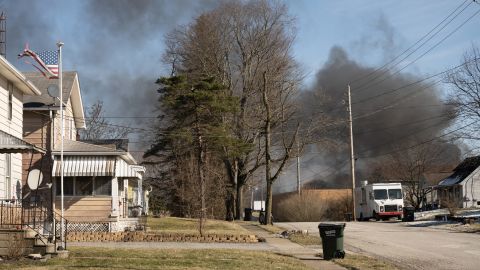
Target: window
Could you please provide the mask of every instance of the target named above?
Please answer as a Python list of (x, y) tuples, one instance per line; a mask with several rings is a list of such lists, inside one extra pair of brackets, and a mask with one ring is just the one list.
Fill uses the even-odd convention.
[(391, 199), (402, 199), (402, 194), (401, 189), (389, 189), (388, 192), (388, 197)]
[(377, 189), (379, 190), (374, 190), (374, 198), (377, 200), (383, 200), (388, 199), (387, 190), (385, 189)]
[[(64, 196), (111, 196), (111, 177), (64, 177)], [(56, 181), (56, 192), (57, 196), (61, 196), (60, 178), (57, 177)]]
[(94, 194), (97, 195), (111, 195), (111, 182), (110, 178), (106, 177), (96, 177), (94, 180), (94, 187), (95, 185)]
[(13, 85), (9, 80), (7, 84), (8, 92), (8, 120), (12, 120), (13, 112)]
[(11, 185), (11, 155), (12, 154), (9, 153), (5, 154), (5, 198), (10, 199), (12, 194), (11, 193), (12, 188)]
[[(74, 194), (74, 178), (72, 177), (64, 177), (64, 196), (73, 196)], [(59, 178), (57, 178), (56, 187), (56, 193), (59, 197), (61, 194), (61, 179)]]
[(93, 195), (93, 178), (91, 177), (76, 177), (75, 182), (75, 187), (76, 187), (75, 191), (75, 195), (80, 196)]

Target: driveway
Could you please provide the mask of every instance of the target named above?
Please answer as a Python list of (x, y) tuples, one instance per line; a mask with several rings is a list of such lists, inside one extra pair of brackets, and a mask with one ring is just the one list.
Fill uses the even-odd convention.
[[(480, 234), (476, 233), (462, 233), (439, 229), (435, 229), (428, 227), (428, 223), (415, 222), (408, 224), (397, 222), (350, 222), (346, 224), (344, 240), (345, 242), (345, 249), (355, 252), (368, 254), (388, 260), (400, 267), (406, 269), (480, 269)], [(318, 233), (318, 222), (312, 223), (276, 223), (276, 225), (288, 229), (305, 230), (309, 230), (309, 232)]]

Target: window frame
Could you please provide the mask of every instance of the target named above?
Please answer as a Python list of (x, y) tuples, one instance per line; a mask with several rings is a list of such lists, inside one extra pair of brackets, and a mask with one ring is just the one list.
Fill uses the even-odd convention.
[[(100, 179), (104, 176), (96, 176), (88, 177), (86, 178), (90, 178), (92, 182), (91, 187), (91, 191), (90, 193), (86, 195), (82, 194), (78, 194), (77, 188), (78, 189), (80, 185), (77, 183), (77, 179), (79, 182), (80, 180), (76, 178), (83, 178), (83, 176), (72, 176), (68, 177), (63, 177), (65, 182), (65, 178), (70, 178), (72, 179), (73, 189), (73, 195), (63, 195), (66, 197), (111, 197), (112, 195), (112, 190), (111, 183), (112, 179), (107, 178), (107, 182), (109, 182), (110, 183), (109, 194), (96, 194), (96, 181), (98, 177)], [(57, 189), (60, 185), (60, 177), (56, 177), (56, 181)], [(61, 196), (59, 188), (56, 192), (56, 196)]]
[(5, 183), (4, 181), (5, 189), (5, 197), (6, 199), (10, 199), (12, 195), (12, 189), (11, 185), (12, 181), (12, 160), (11, 153), (6, 153), (4, 154), (5, 160), (4, 159), (5, 170), (4, 168), (5, 174)]
[(13, 93), (14, 89), (13, 84), (11, 81), (7, 81), (8, 100), (8, 106), (7, 117), (10, 122), (13, 118)]

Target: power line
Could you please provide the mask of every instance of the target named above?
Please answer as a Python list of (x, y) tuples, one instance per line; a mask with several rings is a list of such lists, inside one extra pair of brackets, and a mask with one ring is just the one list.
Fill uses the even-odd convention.
[(404, 85), (400, 87), (389, 90), (386, 91), (376, 95), (351, 103), (353, 104), (357, 104), (367, 102), (382, 96), (393, 93), (399, 90), (418, 84), (426, 81), (430, 79), (444, 74), (477, 61), (479, 60), (479, 58), (475, 58), (468, 61), (449, 69), (443, 71), (432, 75), (420, 80)]
[[(395, 64), (391, 67), (386, 68), (386, 69), (369, 81), (356, 87), (357, 92), (364, 90), (366, 86), (374, 85), (384, 81), (388, 78), (398, 73), (399, 71), (389, 75), (381, 81), (371, 84), (376, 80), (381, 77), (393, 68), (397, 66), (422, 47), (429, 41), (434, 37), (447, 26), (467, 8), (472, 4), (470, 3), (466, 6), (457, 14), (445, 24), (445, 25), (426, 40), (417, 48), (401, 59)], [(459, 6), (440, 23), (418, 41), (411, 47), (398, 56), (380, 68), (374, 71), (373, 74), (383, 69), (390, 64), (396, 61), (400, 56), (404, 54), (426, 37), (435, 29), (439, 27), (442, 24), (462, 6), (469, 0), (467, 0)], [(451, 32), (445, 37), (419, 57), (402, 68), (400, 71), (404, 69), (418, 60), (436, 47), (449, 37), (467, 22), (477, 14), (474, 14), (453, 31)]]
[(372, 112), (364, 114), (364, 115), (357, 116), (353, 118), (355, 120), (363, 118), (369, 117), (378, 113), (386, 110), (390, 108), (394, 107), (399, 104), (410, 98), (411, 98), (417, 95), (423, 90), (427, 89), (431, 89), (431, 87), (442, 81), (440, 80), (439, 80), (418, 90), (418, 92), (410, 93), (401, 98), (397, 100), (397, 102), (390, 105), (387, 105)]
[(405, 126), (407, 126), (422, 123), (431, 120), (436, 119), (449, 117), (451, 115), (447, 114), (441, 114), (443, 115), (439, 115), (432, 117), (427, 118), (412, 122), (405, 123), (393, 126), (388, 126), (381, 129), (377, 129), (363, 130), (359, 132), (354, 133), (354, 135), (361, 135), (376, 132), (393, 129)]
[[(357, 158), (361, 158), (368, 159), (382, 156), (389, 155), (394, 153), (411, 149), (415, 148), (420, 146), (434, 141), (441, 138), (449, 135), (460, 130), (472, 125), (476, 123), (476, 121), (474, 121), (470, 123), (460, 127), (456, 129), (441, 135), (437, 136), (433, 138), (408, 147), (389, 152), (377, 155), (371, 156), (357, 156)], [(362, 154), (368, 152), (368, 150), (362, 152)]]

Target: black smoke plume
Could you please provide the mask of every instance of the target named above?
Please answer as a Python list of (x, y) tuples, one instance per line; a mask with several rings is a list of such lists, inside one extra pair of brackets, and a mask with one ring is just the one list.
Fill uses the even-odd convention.
[[(381, 76), (374, 68), (363, 66), (350, 58), (345, 50), (340, 47), (333, 47), (326, 63), (317, 73), (314, 85), (307, 91), (303, 93), (303, 102), (302, 107), (305, 115), (323, 114), (339, 124), (319, 129), (325, 132), (325, 136), (338, 143), (331, 147), (323, 147), (319, 144), (314, 150), (316, 155), (311, 154), (312, 150), (307, 149), (306, 154), (307, 159), (306, 163), (302, 163), (304, 167), (305, 181), (311, 180), (310, 186), (325, 187), (350, 187), (349, 166), (347, 94), (347, 86), (351, 84), (354, 143), (355, 155), (357, 162), (357, 181), (363, 180), (371, 171), (373, 164), (379, 162), (394, 151), (406, 151), (410, 146), (420, 145), (442, 134), (444, 130), (452, 124), (454, 112), (452, 108), (444, 104), (441, 96), (441, 92), (435, 79), (419, 83), (422, 78), (409, 73), (398, 72), (394, 69), (389, 70)], [(458, 147), (448, 142), (439, 140), (435, 142), (437, 147), (444, 148), (445, 162), (457, 162), (460, 152)]]

